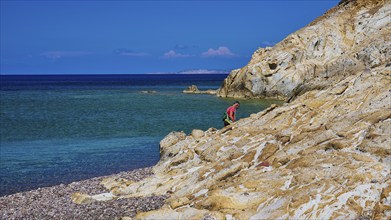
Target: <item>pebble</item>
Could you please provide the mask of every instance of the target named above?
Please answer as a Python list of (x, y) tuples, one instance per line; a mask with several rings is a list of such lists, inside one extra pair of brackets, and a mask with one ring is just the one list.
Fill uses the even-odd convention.
[(76, 192), (85, 193), (91, 195), (103, 193), (108, 191), (100, 184), (101, 180), (108, 177), (123, 178), (135, 181), (138, 181), (153, 174), (151, 166), (149, 167), (116, 174), (108, 176), (104, 176), (76, 182), (49, 187), (39, 188), (35, 190), (0, 197), (0, 219), (120, 219), (125, 216), (130, 217), (134, 217), (137, 212), (143, 212), (158, 209), (162, 207), (168, 197), (167, 195), (146, 197), (128, 198), (121, 198), (114, 200), (103, 202), (94, 202), (90, 204), (78, 205), (72, 202), (71, 195)]

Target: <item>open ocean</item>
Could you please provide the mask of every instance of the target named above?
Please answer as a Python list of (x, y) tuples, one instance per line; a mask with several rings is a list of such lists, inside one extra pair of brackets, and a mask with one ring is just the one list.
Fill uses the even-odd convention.
[[(193, 75), (181, 74), (163, 74), (159, 75), (18, 75), (0, 75), (0, 129), (1, 135), (0, 144), (0, 196), (33, 189), (81, 180), (93, 177), (112, 174), (133, 169), (155, 165), (159, 159), (159, 143), (170, 131), (182, 131), (189, 133), (195, 128), (205, 130), (211, 127), (222, 128), (221, 115), (234, 100), (221, 98), (211, 95), (182, 94), (182, 90), (193, 84), (203, 90), (219, 88), (226, 74), (198, 74)], [(260, 111), (279, 101), (259, 100), (241, 101), (242, 105), (238, 111), (238, 118), (247, 117), (251, 114)], [(154, 93), (146, 93), (142, 91), (154, 91)]]

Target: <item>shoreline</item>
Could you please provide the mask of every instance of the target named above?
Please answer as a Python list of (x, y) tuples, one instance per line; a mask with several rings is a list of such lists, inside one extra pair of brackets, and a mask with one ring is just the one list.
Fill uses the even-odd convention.
[(101, 176), (75, 182), (40, 188), (33, 190), (21, 192), (0, 197), (0, 219), (71, 219), (117, 219), (125, 216), (130, 217), (134, 217), (139, 212), (144, 212), (160, 208), (164, 203), (168, 196), (139, 197), (124, 199), (118, 199), (108, 202), (95, 202), (80, 205), (73, 203), (71, 197), (73, 193), (97, 194), (109, 191), (100, 184), (103, 179), (108, 178), (122, 178), (134, 181), (139, 181), (154, 174), (151, 167), (146, 167), (105, 176)]

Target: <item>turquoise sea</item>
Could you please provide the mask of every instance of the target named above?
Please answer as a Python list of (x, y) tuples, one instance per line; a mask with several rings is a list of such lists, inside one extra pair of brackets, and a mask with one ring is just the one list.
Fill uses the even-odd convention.
[[(0, 171), (0, 196), (28, 190), (70, 182), (155, 165), (159, 159), (159, 141), (172, 131), (183, 131), (189, 134), (194, 128), (206, 130), (211, 127), (222, 128), (221, 115), (234, 100), (220, 98), (210, 95), (201, 95), (183, 94), (182, 90), (193, 84), (197, 85), (200, 89), (218, 89), (226, 75), (222, 74), (208, 75), (162, 74), (160, 75), (49, 75), (21, 76), (1, 75), (0, 106)], [(243, 100), (238, 113), (238, 118), (248, 117), (252, 113), (259, 112), (278, 100)]]

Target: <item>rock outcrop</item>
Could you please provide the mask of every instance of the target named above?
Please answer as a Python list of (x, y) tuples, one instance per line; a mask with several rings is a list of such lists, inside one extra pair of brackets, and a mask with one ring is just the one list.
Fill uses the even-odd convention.
[(197, 86), (196, 85), (192, 85), (190, 86), (185, 90), (183, 90), (183, 93), (190, 94), (208, 94), (215, 95), (217, 94), (217, 90), (211, 90), (211, 89), (203, 91), (199, 90)]
[(111, 183), (106, 194), (98, 195), (84, 195), (86, 202), (154, 195), (170, 195), (165, 205), (158, 210), (138, 214), (135, 219), (391, 219), (391, 86), (390, 44), (390, 17), (391, 3), (383, 1), (345, 1), (305, 28), (291, 35), (273, 48), (259, 49), (247, 66), (230, 74), (219, 94), (223, 96), (246, 97), (269, 96), (290, 98), (289, 102), (281, 106), (274, 105), (263, 111), (252, 115), (220, 130), (212, 128), (206, 131), (195, 130), (189, 135), (179, 132), (170, 133), (161, 143), (161, 160), (153, 169), (154, 175), (140, 181), (126, 184), (126, 180), (106, 179), (103, 184)]
[(240, 69), (233, 70), (224, 82), (218, 93), (221, 97), (273, 97), (287, 100), (312, 89), (320, 89), (332, 86), (348, 76), (366, 68), (370, 69), (390, 62), (390, 49), (391, 45), (390, 34), (390, 2), (385, 0), (352, 0), (343, 2), (307, 26), (287, 37), (273, 47), (261, 48), (254, 52), (248, 65)]

